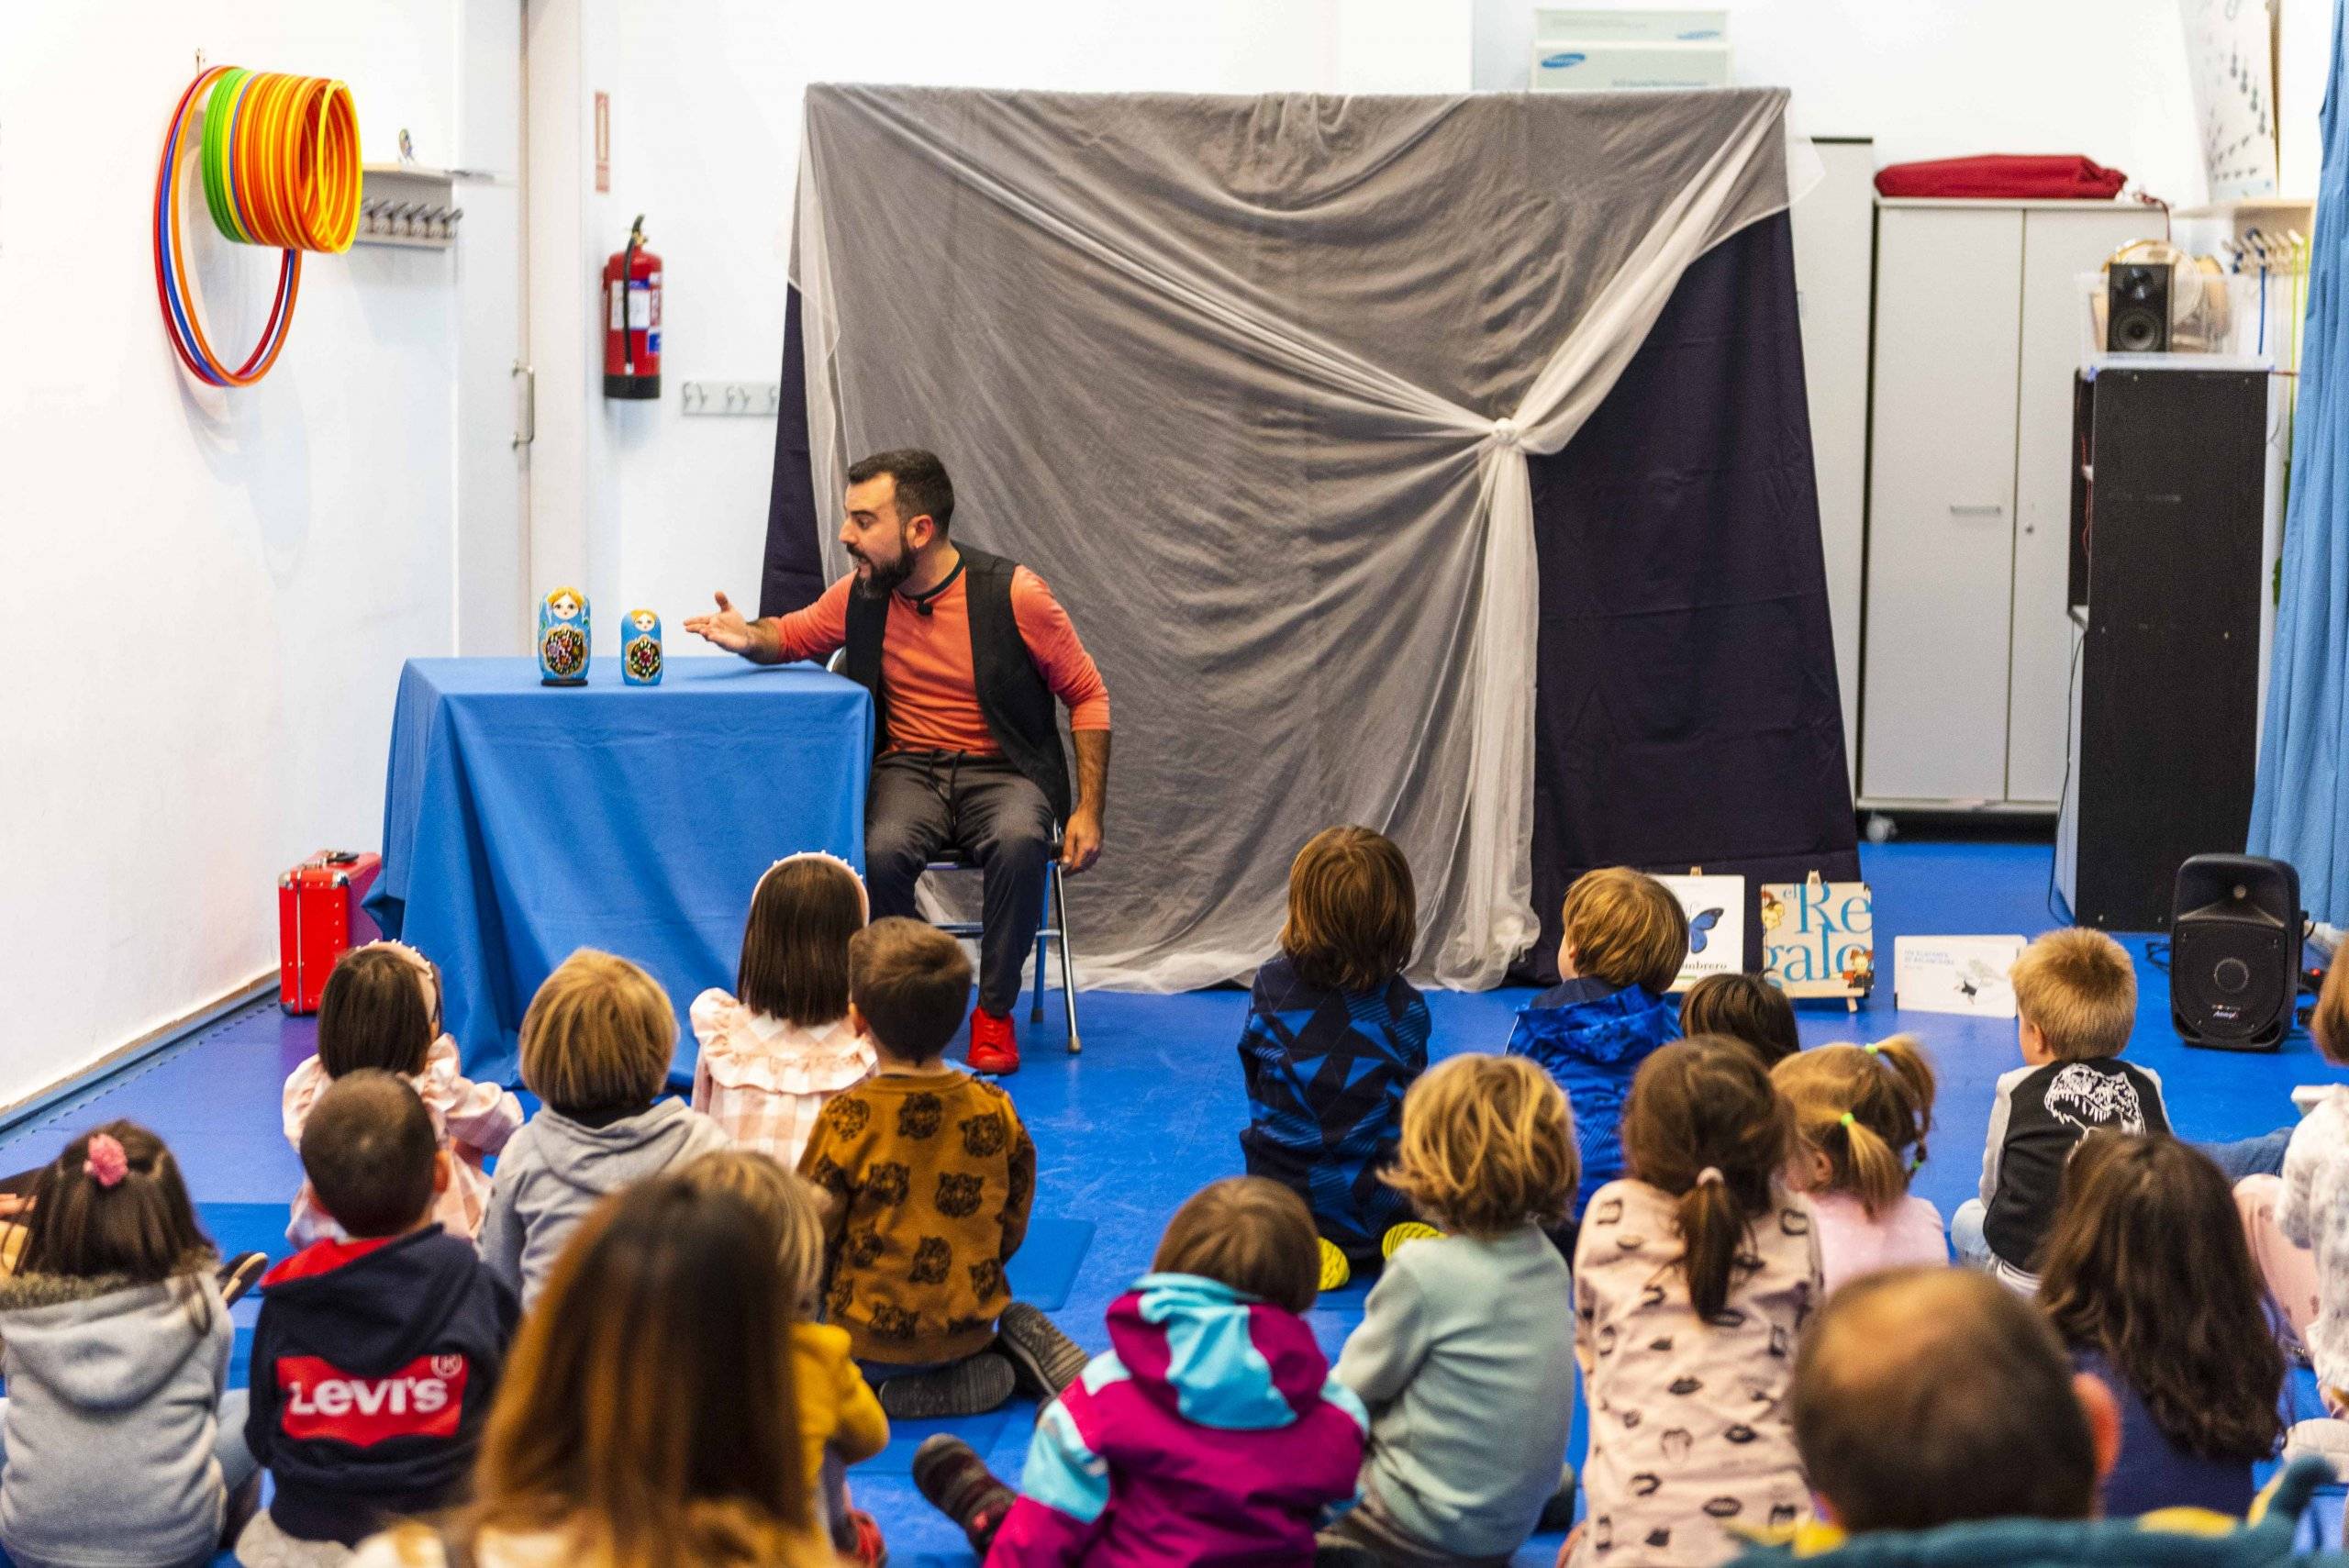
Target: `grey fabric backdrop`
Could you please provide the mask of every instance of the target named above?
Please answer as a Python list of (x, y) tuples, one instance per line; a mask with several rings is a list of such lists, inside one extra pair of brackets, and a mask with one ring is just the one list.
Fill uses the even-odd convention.
[(1487, 984), (1528, 947), (1535, 584), (1526, 455), (1558, 450), (1603, 399), (1691, 260), (1787, 201), (1777, 93), (1449, 99), (1197, 99), (829, 88), (810, 91), (795, 275), (808, 303), (807, 378), (816, 497), (831, 495), (848, 454), (906, 443), (940, 450), (963, 493), (957, 533), (1036, 566), (1061, 592), (1111, 684), (1118, 733), (1108, 853), (1098, 874), (1074, 886), (1088, 981), (1176, 988), (1245, 972), (1265, 952), (1280, 921), (1288, 859), (1312, 830), (1339, 820), (1374, 824), (1401, 841), (1421, 882), (1420, 973), (1450, 983)]

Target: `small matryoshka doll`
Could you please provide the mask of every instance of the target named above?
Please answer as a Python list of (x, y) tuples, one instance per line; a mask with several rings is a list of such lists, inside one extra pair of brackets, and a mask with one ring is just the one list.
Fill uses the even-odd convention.
[(625, 616), (622, 629), (622, 662), (624, 684), (651, 685), (660, 684), (663, 667), (662, 627), (659, 616), (650, 609), (637, 609)]
[(565, 586), (547, 595), (539, 610), (538, 646), (542, 684), (580, 685), (587, 683), (591, 631), (588, 600), (578, 590)]

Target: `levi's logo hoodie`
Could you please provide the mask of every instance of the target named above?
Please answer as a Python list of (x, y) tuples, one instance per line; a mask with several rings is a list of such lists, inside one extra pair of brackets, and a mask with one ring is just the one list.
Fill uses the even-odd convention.
[(316, 1243), (265, 1275), (251, 1360), (248, 1445), (276, 1481), (270, 1514), (281, 1530), (298, 1539), (356, 1545), (391, 1516), (429, 1511), (452, 1501), (471, 1465), (519, 1311), (515, 1296), (481, 1262), (471, 1243), (434, 1225), (397, 1238)]

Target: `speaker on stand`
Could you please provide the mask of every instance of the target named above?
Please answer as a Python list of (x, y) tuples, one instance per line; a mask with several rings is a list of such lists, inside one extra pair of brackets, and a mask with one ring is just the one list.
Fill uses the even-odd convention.
[(2106, 350), (2117, 353), (2151, 353), (2166, 351), (2170, 346), (2172, 270), (2168, 264), (2136, 261), (2114, 261), (2107, 271)]
[(2188, 1046), (2249, 1051), (2276, 1051), (2293, 1024), (2299, 984), (2303, 926), (2297, 871), (2288, 862), (2243, 855), (2203, 854), (2185, 860), (2176, 874), (2173, 919), (2171, 992), (2174, 1027)]

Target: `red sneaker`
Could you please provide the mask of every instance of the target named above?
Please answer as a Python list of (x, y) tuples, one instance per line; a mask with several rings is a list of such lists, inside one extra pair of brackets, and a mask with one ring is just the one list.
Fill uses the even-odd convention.
[(971, 1040), (966, 1060), (970, 1070), (975, 1073), (1000, 1076), (1016, 1073), (1020, 1064), (1014, 1024), (1009, 1016), (996, 1016), (981, 1007), (975, 1008), (971, 1018)]

